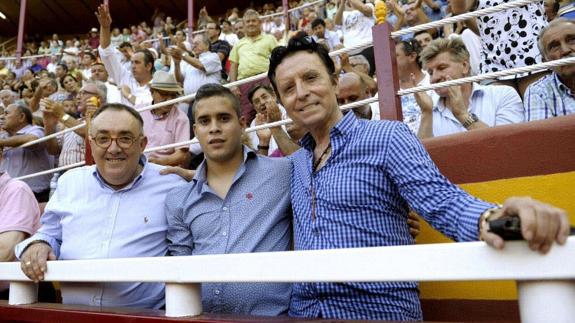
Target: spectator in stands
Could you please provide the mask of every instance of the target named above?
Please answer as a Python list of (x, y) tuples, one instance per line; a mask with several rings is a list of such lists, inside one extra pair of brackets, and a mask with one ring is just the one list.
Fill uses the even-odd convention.
[[(547, 24), (543, 1), (537, 1), (521, 7), (517, 7), (512, 10), (504, 10), (475, 19), (478, 34), (481, 40), (481, 73), (483, 74), (511, 69), (541, 63), (541, 54), (537, 46), (537, 35)], [(485, 9), (505, 3), (511, 0), (451, 0), (450, 4), (454, 14), (461, 14), (469, 11)], [(544, 73), (524, 73), (498, 78), (498, 84), (513, 86), (522, 97), (529, 84), (542, 77)]]
[[(340, 76), (338, 82), (337, 102), (340, 106), (369, 98), (371, 97), (368, 86), (367, 85), (360, 75), (355, 72), (349, 72)], [(369, 120), (380, 120), (379, 104), (374, 105), (367, 104), (353, 109), (354, 114), (359, 118)], [(348, 112), (349, 111), (344, 111), (344, 114)]]
[[(260, 121), (265, 121), (267, 118), (267, 109), (269, 105), (278, 105), (275, 93), (270, 85), (262, 84), (257, 84), (249, 90), (248, 95), (249, 100), (257, 114), (255, 119), (251, 122), (250, 127), (253, 127), (259, 125)], [(258, 153), (264, 155), (270, 155), (278, 149), (278, 145), (273, 137), (266, 143), (260, 143), (259, 136), (256, 132), (248, 133), (252, 147), (257, 150)], [(281, 119), (284, 119), (285, 115), (285, 110), (280, 105), (278, 108), (281, 114)], [(275, 128), (271, 128), (271, 135), (276, 135), (273, 131), (281, 129), (279, 126)], [(258, 117), (259, 115), (261, 119), (258, 122)]]
[(64, 44), (63, 43), (61, 39), (60, 41), (58, 34), (54, 34), (53, 33), (52, 38), (50, 41), (50, 50), (52, 55), (55, 55), (60, 54)]
[[(0, 262), (7, 262), (15, 260), (14, 247), (29, 236), (35, 233), (39, 226), (40, 210), (37, 202), (31, 190), (24, 182), (12, 179), (9, 174), (0, 170)], [(10, 285), (6, 282), (0, 282), (0, 299), (7, 299), (7, 290)], [(4, 112), (0, 110), (0, 119), (4, 118)], [(0, 151), (0, 163), (2, 159), (2, 154)]]
[(99, 46), (99, 40), (100, 42), (98, 31), (98, 29), (94, 27), (95, 28), (91, 28), (88, 39), (88, 43), (90, 47), (92, 50), (96, 50)]
[(107, 89), (106, 102), (109, 103), (120, 103), (122, 99), (121, 93), (117, 86), (110, 83), (108, 74), (105, 67), (103, 63), (97, 62), (91, 65), (91, 79), (97, 81), (104, 83)]
[[(289, 117), (310, 132), (300, 141), (304, 147), (289, 157), (293, 163), (291, 183), (291, 194), (294, 219), (294, 246), (296, 250), (381, 246), (413, 244), (406, 222), (409, 206), (443, 233), (457, 241), (484, 240), (490, 245), (499, 249), (504, 248), (504, 240), (488, 231), (488, 222), (505, 214), (518, 216), (522, 222), (523, 235), (533, 250), (546, 253), (554, 242), (564, 244), (569, 234), (569, 227), (566, 213), (551, 206), (526, 198), (510, 198), (501, 208), (474, 198), (447, 181), (439, 172), (422, 145), (408, 127), (398, 122), (358, 120), (353, 114), (342, 115), (336, 101), (337, 82), (334, 65), (325, 48), (304, 38), (290, 40), (288, 47), (278, 47), (272, 54), (268, 75)], [(299, 317), (315, 317), (345, 319), (422, 320), (417, 284), (413, 282), (377, 283), (297, 283), (292, 286), (292, 294), (289, 315)]]
[[(17, 148), (21, 145), (38, 139), (44, 136), (44, 132), (42, 128), (32, 124), (32, 113), (26, 106), (19, 104), (11, 104), (5, 110), (5, 122), (4, 129), (7, 133), (9, 137), (0, 139), (0, 149), (4, 149), (2, 162), (0, 168), (14, 178), (51, 169), (53, 166), (53, 160), (48, 154), (43, 143), (24, 148)], [(38, 202), (48, 202), (49, 188), (51, 175), (43, 175), (24, 180), (31, 188)]]
[[(375, 23), (374, 8), (373, 3), (364, 3), (360, 0), (340, 0), (334, 20), (334, 24), (342, 26), (343, 36), (343, 45), (347, 48), (354, 46), (361, 43), (372, 41), (372, 28)], [(349, 52), (349, 56), (360, 53), (370, 62), (371, 68), (369, 75), (373, 75), (375, 68), (375, 64), (373, 51), (373, 47), (369, 47), (365, 49)]]
[[(163, 208), (163, 202), (168, 191), (184, 181), (176, 176), (159, 176), (160, 166), (150, 163), (142, 155), (148, 141), (143, 133), (143, 122), (138, 112), (127, 106), (119, 104), (107, 104), (95, 112), (90, 131), (90, 143), (96, 165), (74, 169), (60, 177), (58, 188), (46, 208), (41, 221), (42, 225), (36, 234), (16, 246), (16, 254), (21, 261), (21, 268), (26, 275), (36, 282), (43, 280), (47, 269), (46, 260), (52, 260), (133, 257), (154, 257), (166, 255), (168, 245), (166, 240), (167, 222)], [(157, 283), (95, 283), (71, 284), (61, 283), (62, 303), (98, 306), (160, 308), (164, 303), (164, 285)], [(92, 203), (96, 198), (99, 203)]]
[[(70, 111), (66, 111), (65, 103), (43, 98), (42, 104), (44, 107), (43, 116), (46, 136), (75, 126), (85, 121), (86, 115), (92, 115), (99, 106), (106, 103), (106, 87), (102, 82), (90, 80), (86, 82), (79, 92), (79, 105)], [(71, 165), (85, 160), (86, 150), (85, 144), (86, 132), (86, 128), (84, 127), (71, 132), (67, 132), (46, 142), (46, 147), (49, 154), (58, 157), (58, 167)], [(75, 112), (80, 110), (80, 116), (78, 120)], [(63, 172), (56, 174), (56, 180)], [(91, 98), (96, 98), (96, 105)]]
[[(525, 107), (527, 121), (544, 119), (571, 114), (575, 113), (575, 64), (571, 64), (553, 68), (551, 74), (547, 75), (530, 85), (526, 91), (524, 103)], [(562, 18), (557, 18), (540, 32), (538, 45), (545, 61), (551, 61), (564, 58), (575, 57), (575, 21)]]
[[(39, 103), (42, 98), (50, 97), (57, 93), (58, 87), (58, 82), (54, 79), (48, 78), (46, 79), (40, 80), (38, 85), (35, 90), (34, 95), (30, 101), (29, 107), (32, 112), (37, 111), (39, 107)], [(65, 95), (68, 96), (68, 94)]]
[[(144, 132), (148, 138), (148, 146), (151, 148), (190, 140), (190, 123), (185, 113), (178, 109), (175, 103), (167, 106), (145, 111), (141, 113), (144, 124)], [(177, 98), (182, 91), (174, 75), (163, 71), (159, 71), (155, 73), (150, 85), (150, 89), (153, 100), (153, 104), (156, 104)], [(174, 166), (183, 164), (187, 156), (187, 147), (175, 148), (165, 149), (147, 154), (149, 161), (161, 165), (170, 165)], [(219, 68), (219, 60), (216, 63)]]
[(69, 73), (60, 79), (60, 83), (61, 87), (68, 96), (76, 96), (78, 92), (79, 88), (79, 84), (77, 78), (73, 75)]
[(433, 40), (433, 36), (431, 34), (428, 30), (425, 30), (417, 32), (414, 35), (414, 39), (418, 42), (421, 48), (421, 50), (425, 49)]
[[(400, 41), (395, 47), (397, 66), (397, 70), (399, 75), (400, 89), (407, 89), (418, 86), (426, 86), (430, 84), (430, 77), (428, 73), (422, 70), (420, 58), (420, 53), (422, 49), (419, 42), (413, 39), (409, 40)], [(401, 96), (403, 122), (416, 134), (418, 134), (421, 117), (421, 109), (419, 105), (422, 95), (418, 93)], [(433, 91), (427, 91), (426, 93), (429, 97), (437, 99)]]
[[(24, 182), (12, 179), (8, 173), (0, 171), (0, 262), (12, 261), (16, 259), (14, 252), (14, 246), (35, 232), (39, 228), (40, 210), (38, 204), (32, 191)], [(0, 162), (2, 159), (2, 154), (0, 154)]]
[(60, 80), (62, 78), (67, 74), (69, 70), (67, 65), (63, 63), (58, 63), (55, 69), (55, 76), (57, 80)]
[(91, 79), (91, 67), (96, 61), (96, 56), (91, 52), (84, 52), (82, 57), (81, 60), (81, 70), (83, 78), (83, 80), (86, 80)]
[[(462, 85), (442, 88), (434, 90), (441, 97), (433, 102), (429, 96), (423, 94), (425, 99), (420, 100), (421, 120), (418, 134), (419, 138), (427, 138), (507, 124), (519, 123), (524, 121), (524, 113), (522, 101), (517, 92), (512, 87), (501, 85), (489, 85), (485, 86), (474, 83), (467, 83)], [(469, 76), (470, 71), (469, 54), (463, 42), (458, 38), (451, 39), (435, 39), (421, 54), (421, 60), (430, 77), (431, 84), (452, 80)]]
[[(199, 88), (193, 108), (195, 132), (205, 155), (205, 160), (199, 167), (190, 183), (170, 192), (165, 202), (168, 225), (169, 254), (174, 256), (284, 251), (289, 250), (291, 239), (289, 197), (289, 180), (291, 172), (291, 164), (288, 160), (263, 158), (241, 144), (241, 140), (246, 124), (242, 116), (238, 99), (230, 90), (218, 84), (210, 84)], [(203, 283), (202, 288), (203, 310), (207, 312), (230, 313), (275, 316), (287, 313), (291, 291), (290, 283)], [(219, 211), (209, 211), (223, 209), (222, 215), (214, 217)]]
[[(239, 80), (268, 71), (270, 53), (277, 45), (277, 41), (272, 35), (266, 34), (262, 34), (261, 27), (261, 23), (258, 12), (249, 8), (244, 14), (243, 19), (245, 26), (246, 37), (242, 38), (232, 50), (229, 57), (231, 64), (229, 76), (231, 82)], [(246, 95), (249, 88), (262, 81), (250, 82), (232, 90), (239, 96), (241, 95), (241, 101), (243, 114), (247, 122), (251, 122), (255, 117), (255, 113)]]
[(131, 58), (133, 54), (134, 54), (132, 45), (127, 41), (125, 41), (119, 45), (118, 49), (122, 54), (122, 56), (121, 63), (124, 68), (125, 69), (129, 71), (131, 70)]
[[(219, 39), (227, 41), (232, 47), (236, 45), (236, 44), (239, 40), (238, 36), (233, 32), (231, 23), (227, 20), (224, 20), (221, 25), (221, 34), (219, 35)], [(208, 34), (209, 34), (210, 24), (206, 24), (206, 29), (208, 30)], [(217, 26), (218, 25), (214, 23), (214, 25), (216, 25)]]
[(130, 91), (130, 95), (122, 97), (122, 103), (132, 106), (141, 107), (148, 105), (153, 101), (147, 84), (151, 81), (154, 70), (154, 59), (150, 51), (145, 49), (136, 51), (131, 57), (131, 70), (126, 70), (118, 57), (117, 50), (110, 45), (110, 28), (112, 20), (107, 4), (103, 4), (98, 7), (97, 17), (100, 24), (100, 44), (99, 51), (101, 59), (105, 66), (109, 74), (114, 80), (118, 86), (126, 86)]
[(326, 45), (330, 51), (339, 49), (339, 48), (343, 47), (340, 42), (339, 37), (336, 33), (325, 28), (325, 22), (322, 18), (317, 18), (311, 22), (311, 28), (312, 26), (314, 40), (318, 42)]
[(244, 23), (241, 19), (237, 21), (233, 26), (234, 33), (238, 36), (238, 39), (242, 39), (245, 35), (244, 28)]
[(0, 106), (5, 108), (9, 106), (10, 104), (14, 103), (17, 98), (18, 98), (18, 94), (9, 89), (5, 89), (0, 91)]
[[(111, 46), (113, 46), (115, 48), (119, 48), (120, 45), (124, 42), (123, 37), (121, 33), (119, 28), (116, 27), (112, 29), (111, 42)], [(99, 37), (98, 40), (99, 42)]]
[(219, 25), (213, 22), (211, 22), (206, 25), (206, 35), (210, 43), (209, 50), (212, 52), (217, 54), (221, 63), (221, 79), (227, 80), (228, 76), (226, 68), (226, 64), (232, 47), (232, 45), (225, 40), (221, 39), (220, 30), (221, 32)]

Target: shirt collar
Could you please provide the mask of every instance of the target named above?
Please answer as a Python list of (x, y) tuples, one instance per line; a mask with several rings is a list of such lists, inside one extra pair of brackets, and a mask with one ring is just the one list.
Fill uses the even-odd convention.
[[(330, 131), (330, 142), (334, 138), (342, 136), (345, 137), (351, 134), (353, 129), (358, 125), (358, 121), (353, 111), (350, 111), (342, 117), (338, 122)], [(300, 140), (300, 146), (307, 150), (312, 151), (315, 147), (315, 142), (313, 138), (309, 132)]]
[[(207, 163), (205, 158), (198, 167), (194, 176), (191, 182), (198, 183), (207, 183)], [(233, 183), (246, 171), (244, 166), (248, 159), (249, 158), (253, 158), (258, 157), (256, 153), (248, 147), (244, 145), (243, 148), (243, 162), (234, 178)]]
[(30, 129), (34, 127), (33, 125), (29, 124), (17, 131), (15, 135), (26, 134)]
[(566, 93), (571, 95), (571, 90), (559, 79), (559, 75), (555, 72), (552, 72), (552, 76), (556, 85), (556, 87), (563, 91), (567, 92)]
[[(138, 185), (141, 181), (147, 169), (148, 161), (147, 163), (147, 158), (143, 155), (141, 155), (139, 161), (139, 165), (142, 165), (142, 170), (140, 173), (134, 180), (124, 187), (120, 189), (119, 189), (115, 191), (125, 191), (130, 190)], [(100, 186), (104, 188), (109, 188), (113, 190), (115, 190), (116, 189), (111, 188), (105, 181), (98, 171), (97, 166), (95, 166), (93, 170), (93, 175), (96, 179)]]

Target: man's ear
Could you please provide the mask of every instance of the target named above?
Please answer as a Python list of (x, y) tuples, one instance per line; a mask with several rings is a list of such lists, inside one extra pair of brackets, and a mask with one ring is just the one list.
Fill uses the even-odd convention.
[(244, 131), (247, 128), (247, 124), (245, 116), (241, 116), (239, 119), (240, 126), (241, 126)]
[(145, 136), (143, 136), (142, 140), (140, 142), (140, 148), (143, 153), (146, 147), (148, 142), (148, 138)]

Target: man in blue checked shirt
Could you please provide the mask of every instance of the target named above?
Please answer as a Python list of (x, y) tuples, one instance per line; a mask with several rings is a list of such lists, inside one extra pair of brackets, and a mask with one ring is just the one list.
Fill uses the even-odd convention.
[[(527, 121), (540, 120), (575, 113), (575, 64), (554, 67), (552, 73), (531, 84), (526, 91), (524, 103)], [(545, 60), (548, 61), (571, 57), (575, 57), (575, 21), (564, 18), (557, 18), (542, 30), (539, 36), (539, 48)]]
[[(470, 196), (442, 176), (421, 144), (407, 126), (399, 122), (358, 120), (351, 112), (343, 116), (336, 101), (337, 80), (333, 63), (326, 50), (307, 37), (293, 37), (287, 47), (279, 46), (272, 52), (268, 75), (281, 102), (292, 120), (310, 132), (300, 141), (302, 148), (289, 157), (293, 163), (291, 183), (291, 198), (294, 220), (294, 244), (296, 250), (403, 245), (414, 244), (405, 224), (410, 206), (437, 229), (457, 241), (470, 241), (482, 239), (495, 248), (502, 249), (505, 243), (501, 238), (487, 231), (488, 221), (483, 226), (484, 213), (490, 220), (506, 215), (516, 215), (521, 218), (523, 235), (533, 250), (546, 253), (554, 242), (564, 244), (570, 231), (565, 211), (527, 198), (511, 198), (500, 208)], [(299, 317), (315, 317), (349, 319), (422, 320), (416, 282), (386, 282), (382, 283), (300, 283), (292, 285), (292, 294), (289, 315)]]

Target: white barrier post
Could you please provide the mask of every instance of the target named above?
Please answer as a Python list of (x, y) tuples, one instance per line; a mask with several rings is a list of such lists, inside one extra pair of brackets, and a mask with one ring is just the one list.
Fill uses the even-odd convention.
[(202, 313), (201, 290), (201, 283), (189, 283), (185, 284), (177, 283), (166, 283), (165, 289), (166, 309), (166, 316), (171, 317), (194, 316), (200, 315)]
[(521, 322), (526, 323), (552, 322), (557, 323), (566, 323), (575, 321), (575, 281), (571, 280), (559, 281), (518, 281), (517, 284), (518, 291)]
[(19, 305), (32, 304), (37, 302), (38, 292), (38, 284), (31, 282), (11, 282), (9, 290), (9, 305)]

